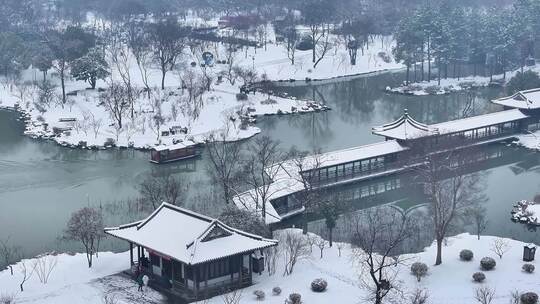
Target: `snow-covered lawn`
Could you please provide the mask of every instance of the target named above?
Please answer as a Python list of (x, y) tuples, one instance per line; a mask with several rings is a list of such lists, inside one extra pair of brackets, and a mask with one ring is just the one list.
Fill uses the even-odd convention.
[[(17, 303), (61, 304), (65, 303), (74, 304), (92, 303), (101, 304), (105, 293), (114, 295), (119, 304), (136, 303), (159, 303), (164, 298), (154, 291), (148, 290), (143, 294), (137, 291), (137, 287), (135, 283), (119, 276), (110, 276), (125, 270), (128, 266), (129, 256), (128, 252), (116, 254), (108, 252), (104, 252), (99, 254), (92, 268), (87, 268), (86, 256), (82, 254), (69, 255), (64, 253), (56, 256), (56, 266), (53, 270), (47, 283), (41, 283), (35, 271), (24, 285), (24, 292), (20, 292), (19, 285), (22, 279), (21, 262), (13, 266), (15, 275), (11, 276), (9, 270), (0, 271), (0, 296), (14, 295)], [(29, 273), (36, 259), (24, 260)], [(134, 301), (134, 299), (141, 299), (141, 301)]]
[[(478, 76), (473, 76), (461, 77), (460, 79), (454, 78), (441, 79), (439, 84), (435, 74), (435, 76), (431, 81), (413, 82), (408, 85), (404, 85), (396, 87), (387, 87), (385, 91), (393, 93), (421, 96), (428, 95), (440, 95), (472, 89), (470, 88), (486, 87), (490, 85), (490, 77)], [(520, 69), (515, 70), (506, 73), (506, 77), (504, 80), (502, 74), (496, 75), (493, 76), (493, 82), (500, 84), (504, 84), (512, 78)], [(527, 67), (526, 70), (530, 70), (540, 72), (540, 64), (533, 67)]]
[[(475, 303), (473, 296), (475, 288), (487, 286), (496, 290), (496, 294), (493, 304), (507, 304), (510, 299), (510, 292), (517, 290), (521, 292), (538, 291), (538, 273), (529, 274), (522, 271), (522, 255), (524, 243), (507, 239), (509, 249), (500, 260), (491, 249), (496, 237), (484, 236), (479, 240), (474, 235), (462, 234), (448, 239), (447, 245), (443, 249), (443, 264), (439, 266), (432, 266), (435, 259), (436, 249), (435, 245), (426, 248), (425, 252), (407, 255), (409, 264), (418, 261), (426, 263), (429, 267), (428, 275), (419, 282), (410, 274), (409, 265), (399, 265), (398, 280), (406, 297), (417, 288), (426, 289), (430, 295), (430, 303), (445, 304), (454, 304)], [(147, 291), (143, 298), (136, 290), (135, 283), (117, 276), (110, 276), (125, 269), (129, 258), (127, 253), (114, 254), (110, 253), (101, 253), (92, 269), (87, 268), (84, 254), (71, 255), (58, 255), (58, 263), (47, 284), (42, 284), (34, 274), (25, 285), (25, 291), (21, 293), (18, 286), (21, 276), (18, 265), (14, 266), (15, 275), (11, 276), (8, 270), (0, 271), (0, 285), (4, 294), (16, 294), (18, 303), (52, 304), (73, 303), (82, 303), (97, 304), (102, 303), (103, 293), (108, 291), (116, 295), (120, 303), (158, 303), (161, 297), (155, 292)], [(300, 293), (304, 302), (312, 304), (343, 303), (363, 303), (367, 292), (359, 286), (359, 273), (352, 263), (350, 247), (346, 246), (342, 249), (342, 257), (338, 256), (337, 244), (332, 248), (325, 248), (323, 259), (319, 259), (319, 249), (314, 246), (311, 258), (300, 260), (291, 276), (282, 276), (283, 260), (279, 259), (276, 274), (270, 277), (266, 272), (261, 275), (253, 275), (256, 284), (243, 290), (241, 303), (258, 303), (253, 293), (256, 290), (263, 290), (267, 296), (263, 303), (276, 304), (283, 304), (286, 297), (293, 292)], [(498, 262), (494, 270), (485, 271), (486, 279), (483, 283), (474, 283), (471, 274), (480, 271), (479, 260), (486, 256), (492, 257)], [(317, 278), (324, 278), (328, 283), (327, 292), (315, 293), (310, 290), (310, 282)], [(471, 262), (459, 261), (459, 252), (463, 249), (471, 249), (475, 255)], [(277, 286), (283, 290), (280, 296), (272, 296), (272, 288)], [(213, 297), (209, 303), (219, 304), (223, 303), (221, 297)]]

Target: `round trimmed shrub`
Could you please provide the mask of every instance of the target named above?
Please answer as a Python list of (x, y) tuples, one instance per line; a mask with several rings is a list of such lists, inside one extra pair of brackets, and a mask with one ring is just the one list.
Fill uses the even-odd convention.
[(264, 291), (260, 290), (256, 290), (252, 293), (256, 296), (257, 300), (261, 301), (264, 300), (265, 296), (265, 295)]
[(293, 293), (289, 295), (289, 300), (291, 304), (301, 304), (301, 295), (297, 293)]
[(496, 261), (493, 258), (489, 257), (485, 257), (481, 259), (480, 264), (482, 270), (488, 271), (494, 269), (496, 265)]
[(411, 265), (411, 273), (417, 278), (418, 282), (420, 282), (422, 277), (423, 277), (427, 274), (428, 270), (428, 266), (424, 263), (418, 262), (416, 262)]
[(463, 249), (465, 250), (461, 250), (459, 256), (462, 261), (471, 261), (473, 259), (474, 255), (472, 251), (467, 249)]
[(319, 278), (312, 281), (311, 286), (312, 291), (317, 292), (324, 292), (326, 289), (328, 285), (327, 281), (321, 278)]
[(538, 296), (536, 293), (532, 292), (525, 292), (527, 293), (523, 293), (520, 297), (520, 300), (522, 304), (537, 304), (538, 302)]
[(280, 295), (282, 291), (280, 287), (275, 287), (272, 289), (272, 293), (275, 297), (276, 296)]
[(480, 283), (484, 281), (486, 277), (484, 273), (482, 272), (477, 272), (473, 274), (472, 277), (475, 282), (479, 282)]
[(535, 269), (535, 266), (532, 264), (527, 263), (523, 265), (522, 268), (523, 271), (529, 273), (533, 273)]

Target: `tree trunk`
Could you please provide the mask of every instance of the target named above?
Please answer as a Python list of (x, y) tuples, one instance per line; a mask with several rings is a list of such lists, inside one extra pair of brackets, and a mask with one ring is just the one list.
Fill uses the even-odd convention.
[(410, 65), (411, 64), (407, 64), (406, 71), (406, 85), (410, 84), (409, 83), (410, 66)]
[(333, 245), (333, 228), (329, 228), (329, 247), (332, 247)]
[(439, 265), (442, 264), (442, 249), (443, 239), (439, 239), (439, 237), (436, 242), (437, 242), (437, 253), (436, 258), (435, 265)]
[(62, 104), (63, 106), (66, 102), (65, 82), (65, 77), (63, 69), (60, 73), (61, 84), (62, 94)]
[(165, 85), (166, 69), (164, 68), (162, 68), (162, 74), (161, 87), (163, 91), (165, 89)]

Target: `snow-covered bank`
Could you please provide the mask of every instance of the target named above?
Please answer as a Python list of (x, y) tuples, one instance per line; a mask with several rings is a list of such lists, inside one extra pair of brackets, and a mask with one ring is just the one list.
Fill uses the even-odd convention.
[[(407, 265), (398, 265), (398, 280), (407, 299), (411, 292), (418, 288), (424, 289), (429, 292), (430, 303), (452, 304), (475, 303), (474, 292), (476, 288), (485, 286), (495, 289), (496, 293), (493, 304), (507, 304), (511, 298), (510, 292), (517, 290), (521, 292), (537, 291), (537, 273), (530, 274), (522, 271), (522, 255), (524, 243), (509, 239), (503, 240), (509, 249), (500, 260), (491, 249), (497, 237), (483, 236), (478, 240), (474, 235), (462, 234), (448, 239), (447, 245), (443, 249), (443, 264), (439, 266), (432, 266), (436, 256), (436, 245), (432, 245), (420, 253), (407, 255)], [(39, 304), (84, 303), (95, 304), (102, 303), (103, 291), (114, 289), (121, 303), (149, 303), (148, 298), (144, 300), (134, 297), (136, 288), (135, 283), (111, 278), (100, 279), (127, 269), (128, 253), (113, 254), (109, 253), (101, 253), (92, 269), (87, 268), (84, 255), (78, 254), (74, 256), (62, 255), (58, 256), (58, 263), (47, 284), (40, 283), (37, 276), (33, 276), (25, 284), (25, 291), (20, 294), (18, 285), (21, 277), (18, 265), (14, 266), (15, 274), (12, 278), (8, 270), (0, 271), (0, 285), (4, 293), (17, 293), (17, 303), (32, 303)], [(315, 245), (310, 258), (300, 260), (291, 276), (282, 276), (283, 266), (283, 258), (278, 259), (277, 273), (270, 277), (266, 272), (261, 275), (254, 275), (255, 285), (242, 290), (241, 303), (258, 303), (253, 293), (257, 289), (266, 293), (265, 303), (282, 304), (289, 293), (301, 293), (303, 302), (312, 304), (341, 303), (361, 303), (368, 292), (360, 287), (359, 274), (351, 259), (352, 253), (350, 246), (334, 244), (333, 248), (325, 248), (321, 260), (319, 250)], [(494, 270), (485, 272), (486, 280), (482, 283), (473, 283), (472, 274), (480, 271), (479, 260), (486, 255), (495, 258), (497, 264)], [(425, 262), (429, 267), (428, 275), (419, 282), (410, 272), (410, 264), (416, 261)], [(324, 278), (328, 283), (328, 290), (319, 294), (310, 290), (310, 283), (317, 278)], [(463, 249), (470, 249), (474, 254), (473, 260), (469, 262), (459, 260), (459, 252)], [(151, 303), (157, 303), (158, 294), (148, 292), (146, 297), (152, 297)], [(272, 296), (273, 287), (281, 287), (282, 293), (278, 296)], [(210, 299), (210, 303), (217, 304), (223, 303), (221, 296)], [(341, 258), (337, 251), (342, 247)]]
[(540, 130), (526, 134), (521, 134), (517, 136), (518, 140), (518, 144), (526, 148), (538, 151), (540, 152)]
[[(392, 93), (420, 96), (431, 95), (440, 95), (483, 87), (486, 87), (492, 85), (503, 85), (513, 77), (521, 69), (517, 69), (506, 73), (506, 78), (503, 79), (503, 75), (501, 74), (493, 76), (493, 80), (490, 80), (490, 77), (478, 76), (470, 76), (459, 78), (461, 79), (453, 78), (441, 79), (439, 85), (437, 78), (430, 81), (416, 82), (411, 83), (397, 87), (387, 87), (385, 91)], [(537, 65), (526, 69), (529, 70), (540, 72), (540, 65)]]

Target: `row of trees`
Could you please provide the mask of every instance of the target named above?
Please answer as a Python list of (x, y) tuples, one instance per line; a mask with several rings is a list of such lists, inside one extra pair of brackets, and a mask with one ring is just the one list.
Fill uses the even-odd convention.
[(442, 0), (440, 1), (429, 1), (402, 19), (394, 33), (396, 41), (396, 45), (393, 52), (396, 59), (403, 62), (407, 67), (407, 84), (409, 80), (409, 70), (414, 67), (414, 80), (417, 80), (417, 65), (420, 64), (420, 80), (424, 81), (425, 67), (427, 63), (427, 81), (432, 80), (432, 61), (436, 63), (438, 80), (448, 77), (448, 66), (452, 68), (452, 77), (459, 77), (460, 73), (459, 68), (464, 63), (473, 64), (475, 76), (478, 66), (486, 67), (491, 78), (495, 73), (504, 73), (510, 68), (518, 66), (524, 67), (527, 58), (534, 55), (534, 47), (540, 33), (538, 18), (540, 14), (540, 1), (532, 0), (518, 0), (511, 6), (492, 7), (488, 9), (482, 8), (469, 8), (458, 5), (451, 1)]

